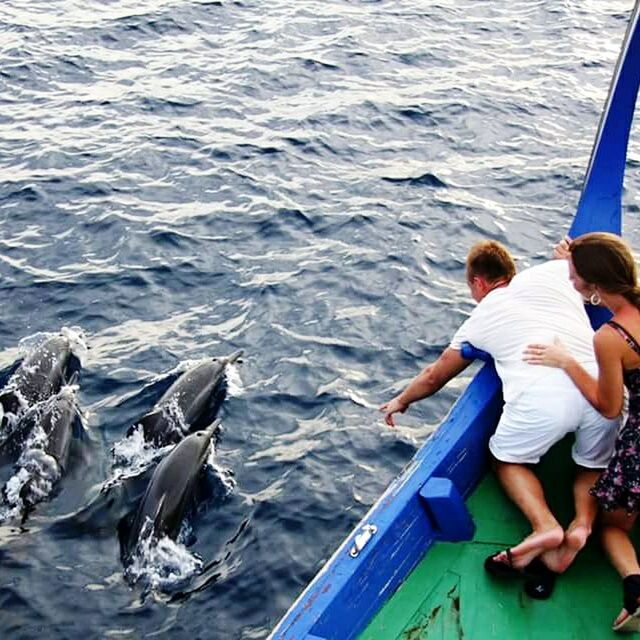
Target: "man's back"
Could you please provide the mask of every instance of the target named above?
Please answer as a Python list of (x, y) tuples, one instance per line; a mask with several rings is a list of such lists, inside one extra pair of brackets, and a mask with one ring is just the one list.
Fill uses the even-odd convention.
[(512, 401), (526, 388), (544, 378), (555, 377), (559, 385), (573, 385), (563, 371), (544, 367), (535, 367), (524, 362), (522, 356), (524, 348), (532, 342), (549, 343), (557, 336), (566, 346), (578, 361), (594, 373), (596, 367), (592, 344), (593, 334), (581, 297), (574, 288), (569, 279), (568, 264), (566, 260), (554, 260), (525, 270), (515, 276), (508, 286), (498, 288), (488, 293), (457, 332), (451, 343), (452, 348), (459, 349), (462, 341), (468, 341), (491, 354), (502, 382), (505, 401)]

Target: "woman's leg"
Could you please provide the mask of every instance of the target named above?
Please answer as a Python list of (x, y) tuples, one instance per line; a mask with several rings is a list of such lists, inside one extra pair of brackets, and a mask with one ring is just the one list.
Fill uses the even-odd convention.
[(603, 513), (601, 519), (601, 538), (603, 547), (609, 559), (622, 578), (635, 574), (640, 574), (640, 567), (636, 553), (629, 536), (632, 527), (637, 517), (637, 513), (628, 514), (623, 510)]
[(614, 629), (621, 630), (629, 623), (635, 623), (630, 619), (640, 606), (640, 591), (637, 587), (640, 583), (640, 566), (635, 549), (630, 539), (629, 535), (638, 513), (630, 514), (623, 510), (617, 510), (603, 513), (601, 520), (601, 538), (603, 547), (610, 561), (623, 579), (625, 605), (618, 615), (613, 624)]

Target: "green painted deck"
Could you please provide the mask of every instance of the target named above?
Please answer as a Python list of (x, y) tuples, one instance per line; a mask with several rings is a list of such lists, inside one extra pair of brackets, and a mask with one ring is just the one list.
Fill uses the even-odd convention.
[[(622, 604), (621, 582), (601, 551), (594, 536), (569, 570), (558, 579), (554, 593), (548, 601), (536, 601), (524, 594), (522, 580), (500, 580), (486, 574), (482, 565), (486, 556), (500, 549), (512, 546), (529, 533), (528, 524), (504, 494), (492, 474), (488, 474), (468, 502), (476, 524), (476, 537), (468, 543), (437, 543), (361, 635), (358, 640), (494, 640), (603, 640), (623, 637), (611, 631), (610, 626)], [(550, 506), (565, 526), (572, 518), (571, 475), (574, 469), (566, 443), (562, 443), (542, 462), (540, 471)]]

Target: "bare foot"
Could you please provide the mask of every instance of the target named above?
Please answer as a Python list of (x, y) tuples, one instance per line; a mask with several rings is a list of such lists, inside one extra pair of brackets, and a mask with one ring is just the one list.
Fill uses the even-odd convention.
[(565, 534), (563, 543), (556, 549), (546, 552), (543, 559), (545, 563), (549, 568), (557, 573), (562, 573), (567, 570), (574, 560), (579, 551), (584, 547), (591, 532), (591, 528), (581, 523), (576, 525), (571, 525)]
[[(564, 537), (564, 532), (560, 526), (555, 526), (546, 530), (532, 533), (519, 544), (511, 549), (511, 553), (512, 567), (520, 569), (526, 567), (533, 559), (545, 552), (557, 548), (562, 544)], [(508, 562), (507, 555), (505, 551), (495, 558), (503, 562)]]

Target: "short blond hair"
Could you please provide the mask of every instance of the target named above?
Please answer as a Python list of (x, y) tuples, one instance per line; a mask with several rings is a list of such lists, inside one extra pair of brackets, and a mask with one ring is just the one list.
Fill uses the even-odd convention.
[(494, 282), (498, 280), (505, 280), (509, 281), (516, 275), (516, 266), (512, 256), (506, 247), (499, 242), (494, 240), (484, 240), (473, 245), (468, 254), (466, 262), (466, 270), (467, 278), (470, 282), (473, 277), (479, 276), (484, 278), (490, 282)]

